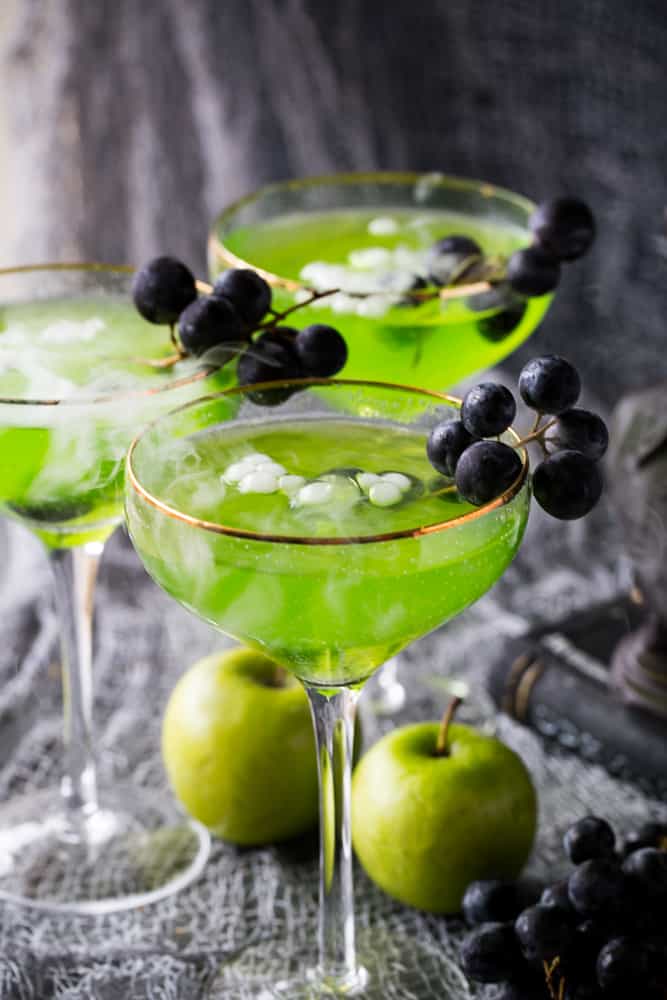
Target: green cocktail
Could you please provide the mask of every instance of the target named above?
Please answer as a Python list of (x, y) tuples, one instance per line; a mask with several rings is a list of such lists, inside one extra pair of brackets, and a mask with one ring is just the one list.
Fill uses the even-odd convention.
[[(163, 409), (195, 397), (207, 372), (188, 359), (169, 370), (154, 367), (147, 362), (161, 360), (173, 351), (164, 329), (147, 323), (135, 312), (128, 294), (127, 276), (117, 275), (117, 288), (49, 296), (44, 299), (8, 301), (10, 276), (0, 279), (0, 446), (3, 458), (0, 468), (0, 509), (27, 524), (50, 547), (67, 547), (106, 539), (122, 516), (123, 462), (128, 445), (139, 426)], [(26, 275), (16, 275), (20, 292), (28, 289)], [(216, 375), (216, 386), (224, 388), (224, 376)], [(39, 284), (49, 285), (49, 276), (39, 275)], [(37, 279), (31, 271), (31, 281), (37, 286)]]
[(441, 389), (494, 364), (516, 349), (537, 327), (551, 302), (551, 295), (521, 300), (501, 283), (493, 288), (475, 276), (475, 269), (438, 299), (409, 299), (429, 273), (429, 248), (440, 238), (454, 233), (474, 238), (489, 260), (505, 261), (513, 251), (530, 243), (528, 220), (534, 205), (524, 198), (486, 184), (435, 175), (377, 174), (337, 176), (272, 185), (226, 209), (215, 223), (209, 241), (209, 267), (214, 275), (229, 266), (247, 265), (262, 272), (272, 284), (277, 309), (306, 296), (306, 289), (339, 290), (300, 312), (299, 323), (328, 323), (341, 329), (350, 350), (345, 377), (376, 378)]
[[(195, 402), (157, 420), (132, 444), (127, 461), (126, 512), (131, 538), (144, 564), (157, 582), (180, 602), (233, 637), (262, 648), (301, 679), (311, 700), (320, 759), (322, 863), (319, 967), (309, 978), (266, 987), (260, 995), (296, 998), (359, 993), (368, 977), (355, 956), (349, 828), (349, 763), (355, 702), (364, 681), (391, 655), (470, 605), (498, 579), (517, 551), (528, 516), (529, 498), (525, 460), (518, 478), (505, 495), (478, 509), (459, 499), (451, 482), (435, 473), (426, 458), (425, 445), (430, 428), (458, 409), (455, 401), (438, 393), (370, 383), (318, 380), (271, 408), (253, 403), (254, 389), (236, 389)], [(379, 963), (379, 954), (372, 949), (364, 964)]]
[[(134, 433), (161, 411), (199, 396), (207, 389), (225, 387), (226, 369), (215, 373), (188, 359), (168, 368), (154, 365), (174, 352), (166, 329), (150, 325), (135, 312), (130, 297), (132, 268), (56, 264), (0, 270), (0, 511), (32, 530), (45, 545), (55, 580), (55, 597), (60, 619), (65, 715), (65, 762), (60, 788), (9, 800), (0, 806), (0, 897), (43, 909), (101, 913), (140, 905), (178, 890), (200, 872), (209, 850), (206, 832), (184, 822), (168, 799), (108, 787), (98, 796), (92, 726), (91, 625), (94, 578), (104, 542), (121, 519), (125, 454)], [(145, 852), (157, 833), (161, 850)]]
[[(167, 517), (155, 507), (133, 508), (130, 495), (130, 530), (148, 571), (171, 595), (233, 637), (261, 648), (306, 682), (330, 686), (359, 683), (401, 648), (464, 609), (491, 586), (506, 567), (518, 547), (525, 518), (526, 496), (489, 516), (455, 527), (455, 522), (476, 509), (458, 498), (428, 463), (424, 447), (424, 433), (389, 424), (334, 417), (260, 425), (239, 420), (181, 439), (168, 439), (142, 462), (142, 484), (153, 496), (195, 519), (264, 535), (341, 539), (409, 532), (416, 526), (451, 522), (455, 530), (400, 539), (377, 545), (348, 545), (337, 551), (322, 545), (244, 546), (223, 534), (203, 531), (194, 536), (190, 525)], [(248, 492), (221, 479), (226, 469), (255, 454), (263, 455), (287, 471), (286, 488), (267, 493)], [(399, 502), (386, 507), (376, 506), (351, 473), (330, 470), (358, 468), (361, 475), (397, 472), (414, 484)]]

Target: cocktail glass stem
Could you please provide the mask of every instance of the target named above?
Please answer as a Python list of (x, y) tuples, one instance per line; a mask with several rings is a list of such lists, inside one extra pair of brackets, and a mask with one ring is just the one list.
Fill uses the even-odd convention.
[(319, 983), (332, 991), (353, 995), (365, 980), (365, 972), (356, 965), (351, 830), (351, 773), (355, 711), (359, 692), (348, 688), (337, 689), (333, 692), (306, 686), (314, 724), (318, 761), (320, 808), (319, 966), (315, 973)]
[(71, 822), (73, 835), (81, 821), (97, 810), (96, 766), (92, 729), (92, 627), (93, 597), (98, 566), (104, 545), (97, 541), (70, 549), (54, 549), (49, 551), (49, 559), (55, 582), (55, 598), (60, 624), (64, 708), (64, 772), (61, 782), (61, 791), (67, 816)]

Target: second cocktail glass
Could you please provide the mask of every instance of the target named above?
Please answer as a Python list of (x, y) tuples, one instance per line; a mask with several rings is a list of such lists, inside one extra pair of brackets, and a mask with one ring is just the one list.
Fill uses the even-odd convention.
[(168, 370), (152, 364), (173, 351), (167, 331), (150, 325), (135, 312), (130, 300), (131, 268), (92, 264), (49, 264), (0, 270), (0, 510), (32, 531), (44, 544), (53, 575), (60, 624), (64, 701), (64, 767), (60, 787), (20, 795), (0, 804), (0, 898), (43, 909), (98, 914), (142, 905), (176, 892), (200, 873), (208, 855), (209, 835), (200, 825), (185, 821), (168, 795), (155, 795), (127, 786), (98, 788), (92, 714), (91, 618), (96, 569), (106, 540), (122, 519), (124, 453), (138, 429), (160, 412), (226, 384), (227, 372), (214, 373), (190, 359)]
[(429, 268), (429, 246), (454, 233), (475, 239), (489, 260), (505, 261), (513, 251), (532, 242), (528, 223), (535, 206), (529, 199), (489, 183), (436, 174), (378, 172), (365, 174), (343, 174), (280, 182), (265, 187), (226, 208), (213, 223), (208, 245), (209, 267), (212, 276), (229, 267), (249, 267), (261, 273), (272, 287), (275, 307), (279, 309), (307, 297), (309, 291), (340, 289), (299, 312), (299, 323), (329, 323), (341, 330), (350, 351), (344, 377), (408, 381), (422, 387), (443, 390), (505, 358), (534, 332), (552, 301), (552, 294), (526, 299), (516, 296), (501, 280), (492, 289), (473, 266), (454, 284), (441, 290), (439, 298), (419, 302), (402, 297), (401, 290), (419, 292)]
[[(370, 382), (310, 380), (233, 389), (185, 406), (153, 423), (132, 445), (127, 460), (126, 511), (131, 538), (150, 575), (174, 598), (228, 635), (263, 650), (302, 681), (310, 701), (316, 736), (320, 781), (320, 901), (319, 952), (310, 969), (284, 982), (262, 984), (259, 996), (288, 998), (378, 994), (383, 949), (371, 940), (367, 951), (357, 958), (353, 906), (350, 806), (351, 751), (355, 706), (363, 684), (387, 658), (463, 610), (493, 585), (517, 552), (528, 516), (529, 491), (525, 453), (520, 476), (505, 495), (478, 509), (460, 500), (451, 483), (436, 474), (426, 459), (425, 444), (431, 426), (457, 412), (457, 400), (435, 392)], [(398, 941), (393, 943), (392, 986), (410, 996), (420, 962), (418, 942), (411, 942), (405, 954), (396, 954)], [(392, 473), (403, 492), (402, 500), (384, 508), (365, 493), (363, 473)], [(454, 973), (443, 958), (443, 997)]]

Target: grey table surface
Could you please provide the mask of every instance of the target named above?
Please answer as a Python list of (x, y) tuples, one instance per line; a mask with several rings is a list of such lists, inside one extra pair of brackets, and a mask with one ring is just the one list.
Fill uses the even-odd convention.
[[(0, 999), (53, 1000), (228, 997), (242, 1000), (259, 995), (256, 973), (268, 963), (277, 978), (312, 955), (317, 907), (317, 863), (313, 848), (297, 853), (276, 848), (241, 851), (217, 841), (202, 878), (173, 898), (137, 911), (98, 918), (40, 916), (7, 904), (0, 905)], [(98, 584), (95, 647), (96, 720), (102, 773), (169, 795), (159, 753), (159, 730), (162, 711), (175, 680), (190, 662), (228, 642), (172, 602), (148, 579), (121, 530), (108, 543)], [(471, 683), (482, 682), (488, 655), (501, 631), (518, 632), (531, 620), (552, 616), (614, 593), (625, 584), (624, 570), (609, 542), (612, 522), (603, 508), (588, 536), (606, 541), (607, 562), (576, 546), (576, 528), (567, 543), (537, 514), (531, 527), (532, 541), (496, 588), (461, 617), (402, 653), (401, 673), (410, 679), (407, 704), (398, 717), (383, 720), (373, 713), (373, 689), (362, 697), (366, 744), (397, 723), (436, 716), (444, 700), (443, 684), (451, 673), (465, 674)], [(45, 563), (40, 548), (21, 529), (11, 528), (11, 547), (0, 586), (0, 796), (4, 797), (54, 783), (59, 778), (60, 682), (57, 667), (57, 633)], [(559, 842), (569, 821), (587, 811), (605, 813), (622, 833), (650, 814), (663, 814), (665, 808), (577, 757), (547, 752), (537, 737), (500, 716), (497, 731), (525, 759), (540, 792), (539, 837), (529, 866), (532, 874), (555, 876), (564, 864)], [(384, 998), (416, 1000), (443, 995), (436, 959), (442, 954), (455, 960), (462, 931), (460, 921), (427, 916), (393, 902), (357, 870), (356, 905), (361, 934), (370, 929), (387, 947), (386, 981), (382, 985)], [(410, 994), (393, 991), (391, 970), (396, 942), (415, 940), (433, 956), (433, 970), (425, 965)], [(235, 986), (220, 987), (216, 973), (222, 962), (239, 971)]]

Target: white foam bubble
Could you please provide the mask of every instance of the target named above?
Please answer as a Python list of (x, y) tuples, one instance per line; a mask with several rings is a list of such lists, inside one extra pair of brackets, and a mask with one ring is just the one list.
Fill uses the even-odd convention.
[(357, 300), (351, 296), (340, 292), (331, 297), (329, 303), (331, 310), (337, 314), (345, 314), (354, 313), (357, 308)]
[(351, 267), (355, 269), (376, 271), (382, 268), (390, 266), (392, 259), (392, 251), (386, 248), (378, 247), (371, 247), (350, 251), (348, 255), (348, 261)]
[(265, 472), (260, 468), (248, 472), (238, 483), (239, 492), (244, 494), (251, 493), (270, 494), (278, 491), (278, 481), (277, 476), (269, 472)]
[(378, 217), (372, 220), (368, 225), (368, 232), (372, 235), (376, 236), (391, 235), (395, 234), (399, 230), (399, 226), (395, 218), (388, 217)]
[(359, 316), (370, 318), (378, 318), (384, 315), (391, 307), (399, 302), (400, 298), (393, 295), (381, 294), (375, 294), (359, 301), (356, 306), (356, 311)]
[(382, 475), (381, 479), (385, 482), (391, 483), (394, 485), (403, 493), (409, 490), (411, 486), (411, 479), (402, 473), (394, 472), (390, 472)]
[(252, 470), (253, 466), (243, 460), (230, 464), (221, 475), (221, 480), (229, 484), (233, 484), (238, 483)]
[(272, 461), (271, 457), (263, 453), (256, 452), (252, 452), (242, 457), (241, 462), (251, 467), (255, 467), (263, 465), (267, 463), (271, 463)]
[(39, 335), (38, 340), (46, 344), (86, 343), (94, 340), (99, 333), (107, 327), (105, 321), (99, 317), (92, 317), (81, 321), (61, 320), (47, 325)]
[(381, 477), (377, 474), (368, 472), (362, 472), (357, 474), (356, 479), (362, 489), (367, 492), (372, 485), (381, 481)]
[(284, 466), (269, 459), (255, 465), (255, 471), (272, 475), (278, 478), (284, 475), (287, 471)]
[(278, 482), (279, 488), (289, 496), (293, 495), (299, 491), (306, 481), (303, 476), (290, 474), (286, 474), (279, 477)]
[(391, 482), (384, 480), (371, 486), (369, 492), (369, 501), (376, 506), (383, 507), (391, 506), (398, 502), (402, 496), (402, 491), (398, 486)]
[(333, 494), (334, 488), (331, 483), (317, 481), (312, 483), (309, 483), (301, 488), (294, 499), (297, 505), (313, 505), (324, 504), (328, 502)]

